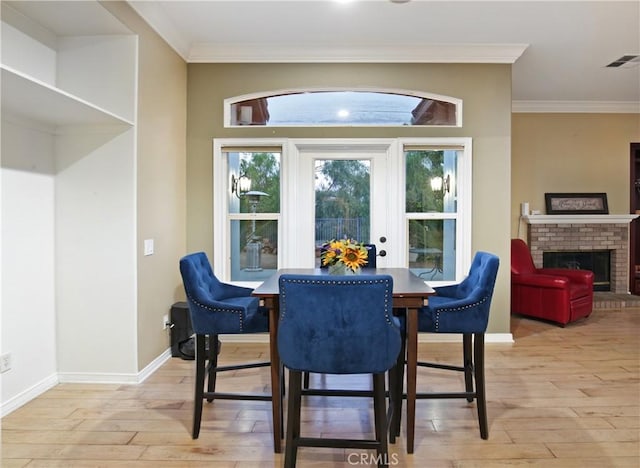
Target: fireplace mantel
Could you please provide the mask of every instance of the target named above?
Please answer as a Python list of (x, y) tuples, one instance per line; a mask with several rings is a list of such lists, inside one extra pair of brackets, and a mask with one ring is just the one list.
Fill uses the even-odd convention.
[(523, 221), (528, 224), (628, 224), (634, 219), (640, 216), (639, 214), (612, 214), (610, 215), (531, 215), (522, 217)]

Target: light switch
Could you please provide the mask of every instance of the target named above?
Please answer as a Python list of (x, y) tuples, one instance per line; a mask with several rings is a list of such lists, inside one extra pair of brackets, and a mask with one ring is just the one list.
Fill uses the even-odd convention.
[(144, 242), (144, 255), (147, 256), (152, 255), (154, 252), (154, 240), (152, 239), (145, 239)]

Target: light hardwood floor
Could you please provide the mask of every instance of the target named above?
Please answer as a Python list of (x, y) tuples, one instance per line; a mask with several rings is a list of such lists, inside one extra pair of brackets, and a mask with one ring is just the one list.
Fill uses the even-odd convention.
[[(512, 326), (515, 344), (486, 344), (487, 385), (490, 438), (485, 442), (479, 436), (475, 407), (464, 400), (418, 400), (415, 453), (407, 456), (402, 435), (390, 448), (392, 467), (485, 467), (526, 465), (544, 467), (640, 467), (640, 309), (628, 308), (620, 310), (595, 310), (590, 318), (561, 328), (551, 324), (515, 317)], [(111, 467), (115, 466), (245, 468), (282, 467), (283, 455), (273, 454), (269, 402), (218, 401), (205, 405), (200, 439), (190, 439), (192, 400), (193, 362), (173, 358), (141, 385), (59, 385), (2, 419), (2, 467)], [(357, 436), (369, 429), (371, 420), (368, 402), (360, 399), (330, 399), (316, 397), (307, 399), (303, 411), (303, 433)], [(360, 458), (364, 451), (302, 448), (299, 452), (299, 467), (339, 467), (370, 466)], [(221, 387), (244, 387), (269, 390), (267, 368), (219, 378)], [(461, 376), (425, 369), (419, 371), (419, 388), (461, 388)], [(229, 361), (264, 358), (268, 351), (266, 345), (223, 344), (222, 360)], [(460, 344), (420, 344), (420, 359), (459, 361)], [(328, 385), (338, 381), (334, 378), (313, 376), (314, 385)], [(349, 378), (349, 386), (367, 387), (368, 381), (357, 377)]]

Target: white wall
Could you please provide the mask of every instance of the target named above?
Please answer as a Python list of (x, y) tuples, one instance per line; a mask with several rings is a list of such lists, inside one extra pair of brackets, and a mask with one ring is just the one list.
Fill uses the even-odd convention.
[(0, 393), (4, 412), (21, 405), (32, 393), (36, 395), (46, 388), (56, 383), (55, 289), (54, 272), (54, 210), (53, 135), (46, 131), (12, 123), (2, 119), (1, 218), (2, 240), (2, 308), (0, 312), (1, 339), (0, 353), (11, 353), (13, 364), (11, 370), (0, 375), (1, 389)]
[[(137, 38), (97, 2), (2, 3), (2, 55), (3, 75), (2, 92), (2, 296), (0, 353), (12, 353), (13, 368), (1, 376), (2, 415), (6, 414), (59, 381), (138, 381), (137, 361), (136, 156)], [(95, 35), (76, 35), (90, 29)]]
[(56, 203), (56, 259), (58, 351), (60, 380), (113, 380), (134, 380), (137, 373), (136, 337), (135, 174), (134, 146), (135, 130), (131, 129), (116, 136), (100, 128), (78, 134), (59, 135), (56, 140), (57, 170), (55, 193)]
[[(55, 86), (56, 76), (56, 51), (39, 41), (32, 38), (9, 24), (2, 22), (2, 42), (7, 43), (17, 43), (21, 46), (13, 48), (8, 47), (2, 48), (2, 63), (5, 65), (20, 71), (52, 86)], [(49, 43), (55, 39), (47, 37)], [(12, 10), (3, 10), (3, 13), (9, 12)]]
[(103, 36), (62, 37), (58, 39), (56, 79), (58, 87), (92, 103), (105, 110), (133, 122), (135, 118), (135, 107), (136, 77), (136, 63), (137, 55), (136, 38), (130, 35), (126, 36)]

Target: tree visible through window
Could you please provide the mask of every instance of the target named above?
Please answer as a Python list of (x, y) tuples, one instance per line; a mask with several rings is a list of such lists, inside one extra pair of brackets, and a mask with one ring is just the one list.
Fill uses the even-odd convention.
[(251, 185), (243, 190), (238, 182), (229, 195), (228, 206), (231, 249), (231, 279), (237, 281), (247, 281), (264, 279), (277, 270), (278, 232), (278, 216), (280, 209), (280, 152), (263, 152), (233, 151), (229, 150), (226, 154), (230, 180), (238, 180), (242, 177), (249, 180)]
[(354, 239), (360, 242), (368, 243), (370, 235), (370, 162), (366, 160), (315, 160), (315, 231), (316, 257), (318, 257), (320, 246), (333, 239), (347, 238)]
[(408, 255), (410, 268), (421, 277), (430, 280), (450, 280), (455, 278), (456, 212), (457, 206), (454, 182), (457, 178), (457, 152), (449, 150), (416, 150), (408, 149), (405, 153), (406, 181), (405, 199), (408, 227)]

